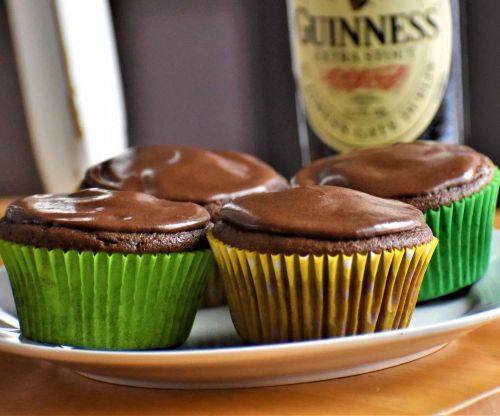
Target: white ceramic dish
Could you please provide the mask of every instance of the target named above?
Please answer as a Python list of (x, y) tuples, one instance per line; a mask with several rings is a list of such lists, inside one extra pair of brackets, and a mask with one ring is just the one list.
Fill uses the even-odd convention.
[(235, 332), (226, 308), (205, 309), (198, 313), (193, 330), (186, 344), (175, 350), (167, 350), (132, 352), (117, 352), (76, 349), (68, 347), (40, 344), (23, 339), (18, 330), (15, 309), (5, 269), (0, 269), (0, 351), (8, 352), (22, 356), (45, 360), (72, 369), (85, 376), (102, 381), (133, 386), (161, 388), (230, 388), (279, 385), (322, 380), (364, 373), (389, 367), (418, 359), (438, 350), (457, 338), (500, 316), (500, 233), (495, 231), (490, 266), (485, 277), (468, 291), (452, 299), (439, 301), (418, 306), (409, 329), (360, 336), (285, 344), (254, 346), (243, 346)]

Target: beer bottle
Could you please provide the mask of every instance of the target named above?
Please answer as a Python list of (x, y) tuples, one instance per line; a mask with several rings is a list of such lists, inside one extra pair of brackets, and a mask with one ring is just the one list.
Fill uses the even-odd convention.
[(422, 139), (460, 143), (464, 141), (463, 75), (461, 56), (461, 25), (460, 0), (288, 0), (288, 6), (293, 69), (297, 87), (297, 110), (303, 163), (338, 152), (343, 152), (368, 147), (374, 147)]

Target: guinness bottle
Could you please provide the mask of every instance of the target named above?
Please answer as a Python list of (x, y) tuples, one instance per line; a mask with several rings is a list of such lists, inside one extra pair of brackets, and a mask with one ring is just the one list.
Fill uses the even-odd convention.
[(294, 73), (297, 86), (297, 109), (303, 163), (337, 152), (423, 139), (461, 143), (464, 139), (463, 97), (459, 0), (288, 0), (289, 20)]

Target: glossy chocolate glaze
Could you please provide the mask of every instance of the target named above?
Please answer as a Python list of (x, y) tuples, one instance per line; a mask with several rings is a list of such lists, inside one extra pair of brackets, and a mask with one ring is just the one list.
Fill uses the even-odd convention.
[(223, 207), (220, 214), (222, 221), (246, 230), (332, 240), (361, 239), (402, 232), (424, 227), (427, 228), (423, 215), (419, 210), (410, 205), (398, 201), (383, 199), (345, 188), (329, 186), (306, 186), (273, 193), (256, 194), (236, 199)]
[(196, 204), (187, 202), (176, 202), (158, 199), (150, 195), (127, 191), (114, 191), (92, 188), (70, 194), (43, 194), (27, 197), (13, 202), (7, 209), (4, 221), (13, 224), (38, 225), (56, 227), (62, 227), (88, 231), (97, 231), (135, 233), (175, 233), (205, 228), (209, 222), (209, 214), (204, 208)]
[(403, 143), (381, 148), (367, 149), (318, 160), (300, 170), (292, 180), (292, 184), (301, 186), (313, 184), (343, 186), (381, 197), (394, 198), (423, 195), (469, 184), (484, 175), (484, 169), (485, 165), (489, 167), (489, 175), (493, 175), (493, 164), (489, 159), (468, 147), (429, 141), (417, 141), (413, 143)]
[(309, 255), (307, 254), (322, 255), (326, 254), (333, 255), (340, 254), (351, 255), (357, 253), (380, 252), (385, 250), (402, 249), (417, 246), (431, 241), (433, 237), (432, 232), (428, 227), (421, 227), (408, 231), (362, 239), (334, 240), (277, 234), (255, 231), (244, 230), (225, 222), (219, 221), (214, 225), (213, 232), (214, 237), (233, 247), (263, 253)]
[(161, 198), (179, 201), (189, 201), (203, 204), (207, 204), (215, 201), (228, 200), (251, 193), (280, 190), (288, 187), (287, 180), (263, 162), (250, 155), (233, 151), (210, 151), (202, 149), (168, 145), (129, 149), (123, 154), (88, 169), (81, 187), (99, 187), (110, 189), (144, 192)]

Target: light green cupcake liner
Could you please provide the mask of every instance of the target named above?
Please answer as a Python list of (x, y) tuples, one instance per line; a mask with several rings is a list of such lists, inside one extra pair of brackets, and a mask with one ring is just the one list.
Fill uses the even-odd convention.
[(439, 240), (439, 244), (424, 277), (419, 296), (418, 301), (431, 300), (455, 292), (472, 284), (480, 279), (488, 266), (495, 210), (500, 180), (500, 173), (497, 168), (495, 176), (491, 183), (475, 194), (456, 202), (449, 206), (443, 206), (436, 210), (428, 210), (424, 212), (425, 220)]
[(208, 271), (212, 268), (213, 256), (209, 250), (166, 254), (115, 254), (43, 249), (0, 240), (0, 253), (7, 269), (14, 296), (23, 336), (41, 342), (89, 348), (110, 349), (150, 349), (178, 345), (185, 341), (190, 332)]

